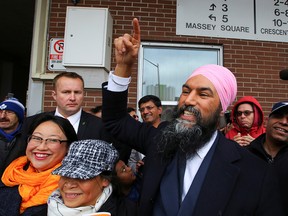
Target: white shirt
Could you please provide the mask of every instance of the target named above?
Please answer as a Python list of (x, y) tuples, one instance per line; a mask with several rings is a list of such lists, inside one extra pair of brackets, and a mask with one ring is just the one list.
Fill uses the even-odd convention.
[(182, 195), (182, 201), (183, 201), (194, 179), (196, 174), (204, 159), (208, 152), (212, 146), (217, 136), (217, 131), (215, 131), (211, 138), (203, 147), (196, 151), (196, 153), (186, 161), (186, 166), (185, 170), (183, 186)]
[[(81, 108), (78, 112), (72, 115), (67, 118), (72, 125), (76, 133), (77, 134), (79, 126), (81, 115), (82, 110)], [(64, 116), (59, 113), (58, 108), (59, 107), (56, 107), (55, 116), (59, 116), (65, 118)]]
[(128, 89), (128, 86), (131, 81), (131, 77), (127, 78), (117, 76), (112, 73), (114, 73), (112, 70), (109, 74), (108, 83), (108, 88), (107, 88), (109, 91), (118, 92), (124, 91)]

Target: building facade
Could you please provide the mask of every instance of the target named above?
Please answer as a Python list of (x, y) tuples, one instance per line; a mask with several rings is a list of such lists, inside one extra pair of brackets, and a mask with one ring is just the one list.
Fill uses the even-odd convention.
[[(60, 72), (49, 69), (50, 43), (51, 39), (64, 38), (67, 7), (84, 7), (107, 8), (113, 19), (112, 37), (113, 39), (123, 34), (132, 32), (132, 20), (135, 16), (140, 20), (142, 49), (138, 61), (138, 65), (134, 68), (132, 80), (129, 90), (129, 105), (137, 109), (137, 100), (145, 93), (159, 93), (167, 106), (176, 104), (179, 90), (173, 88), (173, 82), (170, 86), (164, 81), (172, 76), (181, 77), (179, 85), (186, 80), (188, 71), (181, 75), (181, 66), (174, 65), (174, 72), (164, 69), (163, 63), (158, 63), (166, 60), (161, 59), (157, 60), (153, 59), (153, 49), (162, 50), (167, 48), (168, 55), (179, 48), (183, 48), (194, 51), (213, 51), (208, 61), (207, 52), (203, 54), (204, 63), (217, 63), (229, 68), (236, 76), (238, 84), (238, 90), (237, 99), (246, 95), (254, 96), (260, 102), (266, 115), (266, 117), (274, 102), (282, 100), (288, 100), (288, 81), (279, 79), (279, 71), (287, 68), (288, 52), (288, 43), (284, 41), (260, 40), (214, 36), (192, 35), (183, 35), (177, 34), (177, 7), (180, 2), (179, 0), (143, 0), (139, 1), (127, 0), (81, 0), (76, 4), (70, 0), (36, 0), (34, 31), (33, 35), (29, 85), (28, 89), (27, 106), (28, 116), (40, 111), (46, 111), (54, 109), (56, 105), (51, 95), (53, 77)], [(87, 110), (102, 103), (101, 88), (92, 88), (88, 87), (85, 94), (84, 107)], [(111, 71), (115, 67), (115, 63), (112, 50), (111, 57)], [(194, 28), (214, 28), (198, 24)], [(154, 74), (145, 76), (148, 70), (154, 70)], [(244, 26), (241, 30), (234, 29), (234, 31), (249, 31)], [(197, 59), (203, 53), (196, 53)], [(170, 54), (171, 59), (178, 55)], [(152, 49), (152, 54), (148, 55), (150, 49)], [(89, 26), (89, 22), (82, 24)], [(190, 72), (195, 68), (193, 64)], [(239, 15), (239, 19), (245, 18)], [(152, 81), (148, 81), (149, 76)], [(229, 30), (233, 31), (232, 26)], [(159, 78), (159, 69), (161, 74)]]

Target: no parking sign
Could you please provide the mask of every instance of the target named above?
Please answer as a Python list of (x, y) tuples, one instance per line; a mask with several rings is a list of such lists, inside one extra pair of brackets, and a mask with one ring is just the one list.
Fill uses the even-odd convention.
[(50, 41), (49, 58), (48, 69), (51, 71), (63, 71), (67, 69), (62, 65), (62, 61), (64, 48), (64, 39), (62, 38), (52, 38)]

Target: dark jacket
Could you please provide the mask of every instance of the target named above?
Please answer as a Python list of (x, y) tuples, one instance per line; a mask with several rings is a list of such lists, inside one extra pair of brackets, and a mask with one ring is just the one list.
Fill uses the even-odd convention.
[(288, 167), (287, 169), (288, 161), (288, 145), (282, 148), (272, 160), (272, 157), (268, 154), (267, 154), (263, 147), (266, 137), (266, 133), (260, 136), (253, 141), (251, 143), (248, 147), (248, 150), (261, 159), (271, 165), (279, 179), (279, 184), (281, 189), (280, 193), (283, 201), (283, 207), (284, 205), (286, 215), (288, 215), (288, 183), (287, 185), (288, 179)]
[[(0, 203), (0, 216), (20, 216), (20, 207), (22, 200), (22, 199), (18, 191), (18, 186), (10, 187), (5, 186), (1, 181), (0, 183), (0, 191), (1, 189), (0, 198), (1, 202)], [(45, 203), (44, 205), (40, 205), (31, 207), (26, 209), (21, 215), (22, 216), (46, 216), (47, 214), (47, 206)]]
[(24, 142), (20, 142), (20, 139), (19, 139), (21, 135), (20, 133), (17, 133), (10, 143), (5, 137), (0, 136), (0, 175), (1, 177), (3, 173), (7, 166), (15, 159), (21, 156), (25, 155), (26, 147), (26, 141)]
[[(194, 211), (193, 216), (220, 215), (232, 216), (243, 215), (258, 215), (260, 216), (283, 215), (282, 207), (279, 201), (277, 184), (274, 177), (270, 173), (267, 165), (233, 141), (226, 139), (222, 134), (218, 133), (216, 148), (204, 180)], [(154, 139), (159, 131), (155, 128), (147, 126), (128, 117), (126, 110), (128, 91), (122, 92), (111, 92), (103, 88), (103, 104), (102, 117), (105, 125), (110, 132), (123, 142), (129, 144), (133, 148), (146, 155), (144, 170), (143, 181), (138, 210), (138, 215), (143, 216), (152, 215), (154, 205), (159, 193), (159, 189), (163, 175), (169, 162), (163, 160), (157, 153), (157, 140)]]

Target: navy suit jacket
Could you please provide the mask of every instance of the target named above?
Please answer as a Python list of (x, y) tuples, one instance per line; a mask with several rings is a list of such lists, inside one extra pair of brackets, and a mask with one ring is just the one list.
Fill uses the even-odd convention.
[[(280, 201), (277, 181), (266, 164), (264, 163), (235, 142), (225, 138), (222, 134), (218, 133), (219, 139), (213, 156), (205, 178), (197, 201), (195, 205), (193, 216), (201, 216), (224, 215), (228, 216), (253, 215), (265, 216), (280, 215), (284, 215)], [(138, 212), (140, 216), (152, 215), (155, 200), (157, 199), (162, 178), (169, 161), (164, 161), (157, 153), (157, 139), (155, 139), (160, 130), (136, 121), (131, 118), (126, 112), (128, 91), (122, 92), (111, 92), (105, 89), (105, 82), (103, 85), (103, 104), (102, 116), (105, 126), (117, 139), (142, 153), (146, 155), (140, 200), (138, 208)], [(182, 215), (188, 215), (184, 210)]]

